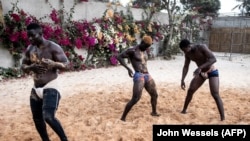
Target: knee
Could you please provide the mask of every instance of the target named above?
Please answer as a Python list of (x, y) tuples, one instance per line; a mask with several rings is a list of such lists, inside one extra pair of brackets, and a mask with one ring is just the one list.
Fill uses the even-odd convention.
[(189, 88), (188, 90), (188, 94), (193, 94), (196, 90), (192, 88)]
[(193, 93), (194, 91), (194, 89), (193, 88), (189, 88), (188, 91), (188, 93)]
[(46, 112), (44, 112), (43, 115), (43, 119), (47, 122), (49, 123), (53, 121), (54, 120), (54, 116), (50, 114), (49, 114)]
[(158, 94), (156, 92), (154, 96), (156, 98), (158, 98)]
[(151, 98), (153, 99), (157, 99), (158, 98), (158, 94), (156, 93), (154, 93)]
[(218, 93), (213, 93), (212, 96), (216, 101), (220, 99), (220, 97)]
[(139, 97), (135, 97), (131, 99), (130, 103), (135, 104), (139, 101), (140, 98)]
[(44, 119), (42, 117), (38, 118), (39, 117), (33, 117), (33, 121), (37, 124), (39, 124), (44, 122)]

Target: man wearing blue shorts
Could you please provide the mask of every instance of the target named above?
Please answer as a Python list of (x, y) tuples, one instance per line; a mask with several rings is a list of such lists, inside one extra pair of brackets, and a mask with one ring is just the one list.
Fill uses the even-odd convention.
[[(127, 104), (121, 118), (122, 121), (125, 121), (128, 113), (132, 108), (140, 99), (142, 94), (143, 89), (144, 87), (149, 94), (150, 94), (151, 98), (151, 102), (152, 110), (151, 115), (154, 116), (159, 116), (159, 115), (156, 110), (157, 101), (158, 95), (156, 90), (156, 86), (154, 81), (148, 72), (147, 65), (147, 56), (144, 54), (147, 49), (151, 46), (152, 42), (152, 38), (149, 36), (144, 36), (140, 44), (131, 48), (129, 48), (121, 53), (122, 54), (119, 54), (117, 58), (121, 65), (125, 67), (128, 71), (129, 76), (134, 78), (133, 79), (134, 84), (133, 87), (133, 94), (131, 99)], [(128, 58), (131, 62), (133, 68), (135, 72), (133, 74), (133, 72), (127, 65), (124, 60), (124, 58)]]
[(189, 40), (185, 39), (183, 39), (179, 44), (180, 49), (184, 52), (185, 56), (185, 59), (184, 66), (182, 71), (181, 86), (182, 89), (185, 90), (185, 84), (184, 80), (188, 72), (190, 61), (194, 61), (198, 67), (194, 72), (193, 75), (194, 75), (193, 79), (192, 79), (188, 90), (183, 109), (181, 113), (185, 114), (188, 106), (192, 99), (193, 95), (197, 90), (205, 81), (207, 79), (209, 80), (210, 92), (216, 103), (217, 107), (219, 111), (221, 121), (225, 120), (224, 110), (223, 103), (219, 94), (219, 74), (218, 69), (215, 68), (214, 63), (217, 61), (215, 57), (209, 48), (205, 45), (195, 45), (191, 44)]

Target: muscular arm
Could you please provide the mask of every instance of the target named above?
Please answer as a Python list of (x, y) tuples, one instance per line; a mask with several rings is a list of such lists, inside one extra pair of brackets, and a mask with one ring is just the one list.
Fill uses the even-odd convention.
[(182, 76), (181, 81), (183, 82), (187, 74), (189, 69), (190, 60), (185, 54), (185, 60), (182, 72)]
[(26, 73), (29, 73), (31, 70), (31, 66), (29, 62), (30, 62), (30, 61), (26, 55), (22, 61), (21, 69)]
[(133, 72), (128, 66), (124, 59), (125, 58), (129, 58), (129, 54), (130, 55), (134, 52), (132, 48), (128, 49), (124, 51), (117, 56), (117, 60), (119, 61), (121, 65), (125, 67), (128, 71), (130, 77), (132, 77)]
[(52, 45), (51, 45), (53, 49), (52, 54), (53, 54), (52, 59), (42, 59), (42, 62), (46, 64), (50, 67), (56, 69), (65, 70), (69, 69), (69, 63), (68, 59), (63, 50), (59, 45), (52, 43)]

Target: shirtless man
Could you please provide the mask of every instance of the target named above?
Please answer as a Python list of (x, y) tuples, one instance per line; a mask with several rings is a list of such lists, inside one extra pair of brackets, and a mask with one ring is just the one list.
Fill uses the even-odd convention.
[[(144, 87), (149, 94), (150, 94), (151, 98), (152, 113), (150, 114), (153, 116), (159, 116), (159, 115), (156, 110), (157, 101), (158, 93), (157, 95), (156, 85), (153, 79), (148, 72), (145, 51), (151, 46), (152, 42), (152, 38), (149, 36), (144, 36), (140, 44), (131, 48), (129, 48), (124, 51), (120, 54), (119, 54), (117, 58), (121, 65), (125, 67), (128, 71), (129, 76), (134, 78), (133, 79), (134, 84), (133, 87), (133, 93), (132, 98), (127, 104), (121, 118), (122, 121), (125, 121), (128, 113), (132, 108), (140, 99), (142, 94), (143, 89)], [(124, 60), (124, 58), (128, 58), (130, 60), (135, 73), (128, 67)]]
[(209, 79), (210, 92), (216, 103), (217, 107), (219, 111), (221, 121), (225, 120), (223, 103), (220, 97), (219, 92), (219, 75), (218, 71), (219, 70), (214, 67), (214, 63), (217, 61), (214, 55), (213, 54), (206, 45), (191, 45), (190, 41), (186, 39), (183, 39), (179, 44), (180, 49), (184, 52), (185, 56), (185, 61), (182, 73), (181, 83), (181, 87), (184, 91), (185, 89), (185, 84), (184, 80), (187, 74), (189, 67), (190, 61), (194, 61), (198, 67), (194, 72), (193, 74), (194, 76), (190, 84), (185, 101), (183, 109), (181, 113), (185, 114), (188, 106), (192, 99), (193, 95), (197, 90), (205, 81), (207, 79)]
[(43, 38), (42, 30), (41, 26), (35, 23), (31, 23), (31, 24), (27, 26), (27, 32), (31, 45), (28, 46), (24, 59), (23, 58), (21, 69), (26, 73), (33, 72), (34, 76), (33, 81), (34, 79), (34, 86), (31, 91), (30, 100), (30, 105), (35, 125), (38, 132), (43, 141), (49, 141), (49, 137), (46, 128), (46, 123), (55, 131), (62, 141), (66, 141), (68, 140), (62, 127), (60, 123), (56, 117), (55, 118), (55, 113), (58, 107), (59, 103), (61, 97), (59, 92), (56, 88), (56, 82), (58, 75), (58, 70), (63, 70), (68, 68), (69, 61), (64, 53), (63, 49), (57, 44), (51, 41), (47, 40)]

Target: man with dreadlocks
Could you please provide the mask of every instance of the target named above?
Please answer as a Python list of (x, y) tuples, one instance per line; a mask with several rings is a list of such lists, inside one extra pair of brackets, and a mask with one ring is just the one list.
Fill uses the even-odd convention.
[[(140, 99), (142, 94), (143, 89), (144, 87), (149, 94), (150, 94), (151, 98), (151, 102), (152, 110), (151, 115), (154, 116), (159, 116), (159, 115), (156, 110), (158, 94), (157, 95), (156, 85), (153, 79), (149, 73), (147, 67), (147, 56), (145, 55), (147, 48), (148, 50), (152, 43), (152, 38), (149, 36), (144, 36), (140, 44), (131, 48), (129, 48), (120, 53), (117, 58), (121, 65), (125, 67), (128, 71), (129, 76), (133, 78), (134, 85), (133, 86), (133, 93), (132, 98), (127, 104), (122, 115), (121, 120), (124, 121), (126, 120), (126, 117), (128, 113), (132, 108)], [(134, 72), (130, 69), (126, 63), (125, 64), (124, 58), (128, 58), (131, 62)]]

